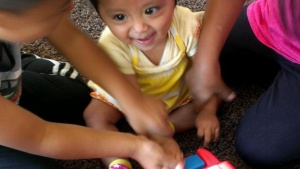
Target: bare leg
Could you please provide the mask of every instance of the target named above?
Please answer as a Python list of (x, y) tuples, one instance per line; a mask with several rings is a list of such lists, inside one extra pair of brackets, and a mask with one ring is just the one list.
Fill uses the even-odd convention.
[(175, 131), (178, 132), (183, 132), (191, 129), (195, 127), (195, 121), (198, 112), (195, 105), (193, 101), (192, 101), (188, 103), (187, 104), (177, 108), (169, 115), (169, 120), (172, 122), (175, 127)]
[[(94, 99), (93, 98), (87, 107), (84, 112), (84, 118), (87, 126), (93, 128), (101, 130), (118, 131), (117, 127), (114, 124), (122, 118), (122, 113), (105, 103), (100, 100)], [(103, 158), (102, 161), (108, 167), (110, 163), (115, 160), (120, 158), (115, 157), (111, 157), (113, 158)]]

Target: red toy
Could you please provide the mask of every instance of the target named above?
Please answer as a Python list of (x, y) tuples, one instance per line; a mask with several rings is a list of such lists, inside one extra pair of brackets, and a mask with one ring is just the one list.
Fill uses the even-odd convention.
[(200, 147), (197, 151), (198, 156), (205, 162), (205, 168), (203, 169), (235, 169), (232, 164), (228, 161), (224, 161), (222, 162), (215, 157), (212, 153), (205, 149), (201, 148)]
[[(197, 155), (199, 157), (196, 157), (196, 155), (193, 155), (186, 158), (185, 165), (185, 169), (235, 169), (232, 164), (228, 161), (221, 161), (210, 152), (207, 150), (203, 148), (199, 148), (196, 153)], [(203, 167), (203, 163), (204, 161), (204, 165)]]

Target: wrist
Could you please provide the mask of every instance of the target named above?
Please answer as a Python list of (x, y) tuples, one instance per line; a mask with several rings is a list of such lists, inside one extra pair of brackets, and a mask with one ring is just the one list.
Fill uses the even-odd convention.
[(143, 157), (142, 153), (143, 154), (147, 151), (151, 152), (151, 145), (153, 144), (151, 140), (150, 140), (145, 136), (141, 135), (137, 135), (136, 137), (135, 135), (135, 139), (133, 146), (134, 144), (132, 151), (130, 152), (132, 152), (130, 157), (138, 161)]

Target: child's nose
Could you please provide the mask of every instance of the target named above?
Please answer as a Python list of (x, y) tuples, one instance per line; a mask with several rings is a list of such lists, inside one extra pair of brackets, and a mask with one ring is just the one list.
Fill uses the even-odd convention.
[(145, 32), (148, 28), (148, 24), (143, 20), (141, 19), (137, 19), (134, 21), (133, 28), (135, 31), (136, 32)]

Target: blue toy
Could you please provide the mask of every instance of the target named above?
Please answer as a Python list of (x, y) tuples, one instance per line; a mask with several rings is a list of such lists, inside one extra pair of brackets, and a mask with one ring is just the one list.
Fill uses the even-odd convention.
[(199, 148), (196, 154), (189, 156), (185, 158), (185, 169), (235, 169), (235, 167), (228, 161), (219, 161), (217, 157), (215, 157), (212, 153), (207, 150), (203, 148)]
[(196, 154), (186, 157), (185, 162), (185, 169), (201, 169), (205, 167), (205, 164), (203, 160)]

